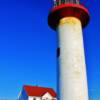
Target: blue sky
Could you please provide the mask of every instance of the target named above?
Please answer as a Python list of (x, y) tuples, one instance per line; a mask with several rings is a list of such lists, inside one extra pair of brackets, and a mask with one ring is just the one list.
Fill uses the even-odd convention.
[[(56, 81), (57, 75), (56, 68), (57, 62), (56, 64), (56, 59), (57, 37), (57, 33), (50, 29), (47, 23), (47, 18), (49, 11), (52, 6), (52, 0), (0, 0), (0, 99), (2, 98), (6, 98), (10, 100), (13, 99), (13, 100), (17, 98), (19, 92), (24, 84), (35, 85), (50, 87), (53, 87), (56, 91)], [(100, 91), (100, 77), (99, 79), (100, 73), (100, 42), (100, 26), (99, 28), (100, 23), (99, 18), (100, 20), (100, 0), (81, 0), (82, 3), (89, 9), (91, 17), (91, 20), (88, 26), (83, 30), (84, 32), (83, 36), (84, 38), (85, 53), (86, 57), (87, 70), (88, 78), (89, 90), (90, 100), (99, 100), (100, 96), (99, 97)]]

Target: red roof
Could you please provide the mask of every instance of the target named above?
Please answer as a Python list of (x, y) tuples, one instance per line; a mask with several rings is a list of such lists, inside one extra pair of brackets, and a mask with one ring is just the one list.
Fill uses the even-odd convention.
[(55, 91), (51, 88), (47, 88), (35, 86), (30, 86), (26, 85), (25, 84), (24, 89), (26, 92), (28, 96), (39, 96), (39, 97), (44, 95), (44, 94), (48, 92), (51, 96), (56, 97), (56, 95)]

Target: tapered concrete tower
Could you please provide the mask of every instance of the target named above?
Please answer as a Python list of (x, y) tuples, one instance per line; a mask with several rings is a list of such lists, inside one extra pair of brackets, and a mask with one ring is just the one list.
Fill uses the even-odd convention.
[(88, 24), (89, 20), (89, 15), (88, 11), (84, 6), (80, 5), (79, 1), (77, 0), (56, 0), (58, 1), (54, 1), (54, 6), (52, 10), (50, 12), (48, 18), (48, 23), (50, 27), (58, 32), (59, 40), (60, 52), (59, 63), (60, 61), (59, 76), (59, 93), (60, 91), (59, 98), (61, 100), (88, 100), (88, 93), (87, 80), (86, 69), (84, 53), (83, 39), (82, 28), (83, 28)]

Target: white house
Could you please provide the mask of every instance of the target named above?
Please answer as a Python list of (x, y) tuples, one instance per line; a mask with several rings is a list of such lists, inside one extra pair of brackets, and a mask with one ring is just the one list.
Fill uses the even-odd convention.
[(57, 98), (56, 93), (52, 88), (41, 87), (37, 86), (30, 86), (27, 85), (23, 86), (23, 87), (19, 95), (18, 100), (57, 100), (56, 96)]

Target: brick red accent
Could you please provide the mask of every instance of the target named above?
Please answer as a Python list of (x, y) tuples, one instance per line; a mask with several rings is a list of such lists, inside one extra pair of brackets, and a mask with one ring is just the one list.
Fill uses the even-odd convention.
[(42, 96), (46, 93), (48, 92), (52, 97), (56, 97), (56, 95), (55, 91), (51, 88), (47, 88), (35, 86), (30, 86), (26, 85), (23, 87), (28, 96), (37, 96), (41, 97)]
[(90, 18), (88, 10), (83, 6), (78, 4), (74, 4), (68, 3), (70, 4), (62, 4), (59, 6), (53, 8), (49, 14), (48, 19), (48, 23), (51, 28), (55, 30), (56, 30), (57, 27), (59, 23), (59, 20), (65, 17), (75, 17), (79, 19), (81, 21), (83, 29), (88, 23)]

